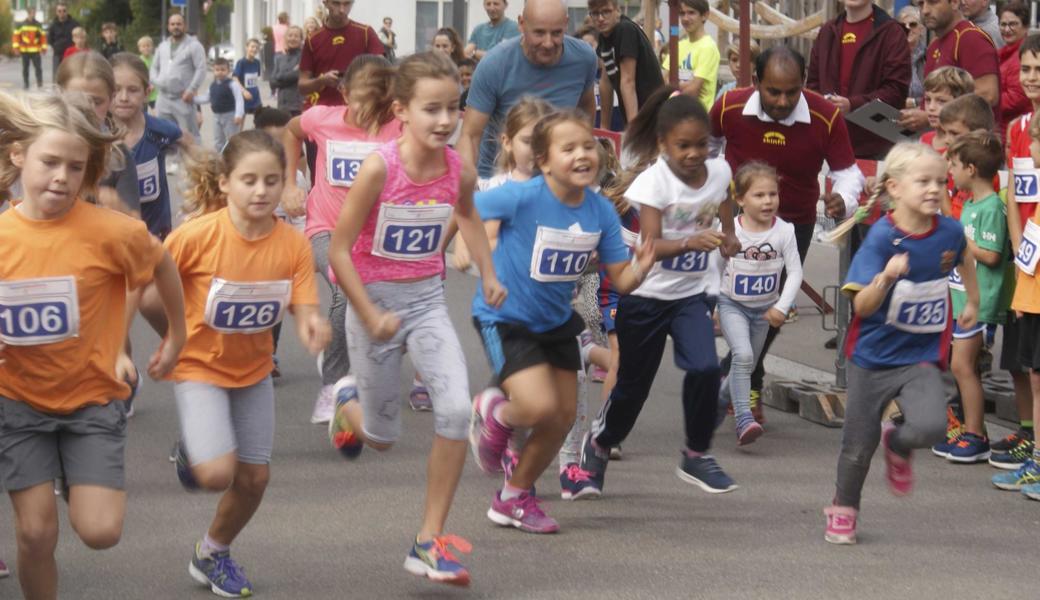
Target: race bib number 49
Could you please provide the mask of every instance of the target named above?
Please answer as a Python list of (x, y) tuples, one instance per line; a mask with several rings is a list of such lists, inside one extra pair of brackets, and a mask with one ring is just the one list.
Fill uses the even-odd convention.
[(0, 341), (13, 346), (40, 345), (59, 342), (79, 335), (79, 317), (78, 296), (74, 276), (59, 277), (0, 282)]
[(205, 312), (205, 321), (211, 328), (222, 333), (241, 333), (248, 334), (261, 332), (269, 329), (281, 321), (290, 300), (292, 281), (283, 280), (260, 282), (232, 282), (214, 277), (208, 295)]
[(588, 265), (593, 250), (599, 245), (600, 233), (575, 232), (538, 226), (530, 270), (532, 279), (543, 282), (576, 281)]
[(1026, 274), (1031, 276), (1035, 274), (1038, 261), (1040, 261), (1040, 233), (1040, 225), (1031, 220), (1026, 223), (1023, 235), (1015, 256), (1015, 265)]
[(378, 148), (379, 144), (370, 142), (342, 142), (329, 140), (326, 144), (326, 179), (330, 185), (341, 187), (349, 187), (353, 184), (364, 159)]
[(912, 333), (939, 333), (945, 330), (950, 309), (948, 298), (948, 277), (925, 282), (917, 283), (906, 280), (899, 281), (893, 289), (886, 323), (900, 330)]
[(444, 235), (453, 213), (453, 206), (446, 204), (423, 206), (413, 206), (382, 204), (378, 216), (372, 250), (373, 255), (396, 260), (412, 261), (425, 259), (440, 253)]

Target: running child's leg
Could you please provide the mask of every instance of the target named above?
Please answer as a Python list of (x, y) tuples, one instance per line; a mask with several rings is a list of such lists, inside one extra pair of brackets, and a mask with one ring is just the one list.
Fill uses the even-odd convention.
[(723, 336), (730, 350), (729, 354), (730, 362), (729, 374), (721, 382), (717, 422), (721, 424), (726, 406), (732, 404), (734, 417), (739, 425), (742, 415), (746, 415), (752, 419), (750, 409), (750, 376), (754, 366), (754, 350), (752, 346), (750, 321), (743, 307), (723, 296), (719, 298), (718, 313)]
[(550, 367), (546, 362), (515, 373), (503, 382), (503, 389), (510, 399), (502, 408), (502, 421), (513, 428), (524, 427), (532, 430), (521, 453), (519, 462), (508, 484), (516, 489), (529, 490), (538, 478), (553, 461), (574, 421), (576, 412), (577, 376), (576, 371)]
[(575, 418), (573, 424), (568, 433), (558, 454), (558, 461), (562, 471), (567, 465), (578, 463), (580, 459), (582, 441), (588, 430), (588, 386), (587, 375), (580, 371), (577, 375), (577, 392)]
[(55, 555), (59, 529), (56, 498), (53, 481), (49, 480), (24, 489), (9, 492), (15, 515), (15, 530), (18, 549), (16, 567), (23, 596), (27, 598), (52, 599), (57, 598), (58, 573)]
[(228, 489), (234, 479), (237, 460), (237, 443), (232, 420), (231, 391), (208, 383), (188, 381), (175, 382), (174, 389), (180, 423), (182, 449), (188, 460), (193, 478), (199, 487), (209, 491), (222, 492)]
[(931, 364), (918, 364), (907, 367), (897, 399), (904, 418), (903, 423), (897, 426), (890, 436), (889, 448), (902, 456), (908, 456), (913, 449), (930, 447), (944, 439), (946, 423), (945, 414), (946, 401), (939, 368)]
[(332, 336), (322, 355), (322, 389), (316, 402), (311, 419), (313, 423), (325, 423), (331, 418), (335, 403), (332, 393), (332, 388), (339, 380), (348, 375), (350, 366), (346, 335), (346, 299), (338, 285), (334, 285), (329, 278), (329, 270), (328, 255), (331, 233), (324, 232), (313, 235), (310, 239), (316, 271), (329, 287), (331, 294), (331, 302), (329, 308), (329, 319), (332, 329)]

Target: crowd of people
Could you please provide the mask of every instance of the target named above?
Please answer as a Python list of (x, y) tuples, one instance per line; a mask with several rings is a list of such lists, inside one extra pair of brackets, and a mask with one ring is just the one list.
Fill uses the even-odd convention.
[[(848, 358), (848, 392), (834, 496), (825, 508), (824, 539), (835, 544), (855, 544), (861, 495), (871, 458), (881, 445), (890, 492), (906, 496), (914, 486), (912, 451), (926, 448), (949, 462), (993, 464), (992, 485), (1040, 501), (1040, 455), (1034, 445), (1033, 416), (1040, 408), (1040, 215), (1040, 119), (1040, 35), (1027, 36), (1030, 12), (1011, 0), (996, 13), (976, 1), (925, 0), (893, 17), (868, 0), (843, 0), (844, 10), (822, 26), (808, 59), (787, 45), (752, 46), (753, 86), (719, 85), (720, 51), (703, 27), (711, 8), (705, 0), (681, 0), (678, 86), (666, 84), (670, 61), (613, 0), (589, 0), (589, 21), (570, 37), (567, 5), (559, 0), (527, 0), (517, 23), (505, 17), (505, 0), (485, 0), (489, 20), (464, 39), (448, 28), (437, 31), (430, 50), (400, 57), (389, 16), (379, 31), (349, 18), (352, 0), (324, 0), (322, 21), (296, 27), (284, 15), (273, 29), (276, 52), (269, 76), (276, 106), (263, 106), (261, 41), (250, 38), (239, 61), (206, 61), (204, 48), (174, 12), (164, 41), (138, 40), (139, 55), (121, 50), (114, 26), (92, 50), (61, 3), (50, 29), (58, 93), (0, 93), (0, 187), (9, 201), (0, 220), (0, 480), (15, 508), (19, 580), (26, 598), (56, 598), (57, 495), (64, 496), (73, 528), (85, 545), (99, 550), (119, 543), (127, 499), (123, 451), (141, 374), (173, 382), (181, 435), (170, 456), (183, 487), (222, 493), (213, 521), (192, 546), (190, 576), (222, 597), (250, 596), (255, 589), (229, 551), (261, 503), (271, 474), (277, 342), (287, 312), (305, 349), (321, 357), (311, 422), (326, 425), (331, 448), (349, 460), (362, 459), (363, 449), (389, 450), (402, 434), (400, 383), (404, 355), (416, 368), (408, 404), (434, 416), (424, 499), (404, 569), (437, 582), (468, 586), (467, 541), (447, 532), (447, 522), (468, 452), (483, 472), (502, 475), (486, 515), (496, 524), (538, 534), (559, 531), (534, 486), (556, 458), (563, 500), (601, 496), (609, 463), (633, 430), (672, 338), (684, 431), (675, 474), (706, 493), (722, 494), (738, 488), (710, 451), (729, 411), (734, 443), (745, 447), (764, 435), (763, 359), (793, 309), (820, 211), (841, 222), (831, 239), (849, 238), (854, 257), (842, 286), (854, 309), (842, 350)], [(471, 396), (465, 357), (443, 295), (447, 248), (454, 268), (480, 271), (471, 312), (495, 381)], [(1001, 441), (988, 437), (979, 364), (1003, 328), (1000, 366), (1014, 381), (1020, 428)], [(848, 113), (879, 100), (901, 111), (901, 126), (922, 136), (898, 142), (846, 121)], [(47, 43), (32, 10), (15, 33), (27, 87)], [(152, 355), (135, 360), (127, 331), (139, 312), (158, 338)], [(170, 160), (176, 153), (185, 184), (183, 207), (171, 206)], [(597, 368), (604, 383), (598, 412), (589, 407), (585, 387)], [(199, 140), (204, 104), (213, 115), (213, 146)], [(595, 124), (624, 131), (620, 147), (597, 137)], [(713, 313), (730, 350), (722, 361), (715, 352)], [(941, 375), (951, 369), (959, 399), (948, 404)], [(316, 273), (332, 295), (327, 311), (320, 307)], [(732, 70), (740, 68), (739, 48), (726, 49)]]

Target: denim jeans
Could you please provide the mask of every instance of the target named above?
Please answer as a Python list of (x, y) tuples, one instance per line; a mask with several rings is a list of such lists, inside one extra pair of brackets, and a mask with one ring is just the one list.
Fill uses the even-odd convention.
[(718, 419), (720, 423), (725, 414), (725, 406), (732, 401), (734, 416), (739, 424), (742, 418), (750, 418), (750, 402), (751, 376), (763, 348), (770, 327), (765, 315), (770, 306), (758, 307), (748, 307), (721, 294), (718, 301), (718, 311), (722, 332), (732, 355), (729, 375), (722, 382), (719, 397)]

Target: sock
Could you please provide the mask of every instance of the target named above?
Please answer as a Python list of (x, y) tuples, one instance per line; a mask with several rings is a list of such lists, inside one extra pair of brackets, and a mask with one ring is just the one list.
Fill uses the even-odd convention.
[(528, 491), (523, 489), (515, 487), (506, 482), (503, 487), (500, 493), (501, 500), (510, 500), (518, 497)]
[(200, 544), (198, 553), (200, 558), (212, 556), (213, 553), (225, 551), (229, 549), (228, 545), (220, 544), (212, 539), (207, 533), (202, 540)]
[(685, 456), (689, 458), (695, 458), (704, 457), (705, 453), (692, 450), (688, 448), (685, 448), (684, 451)]

